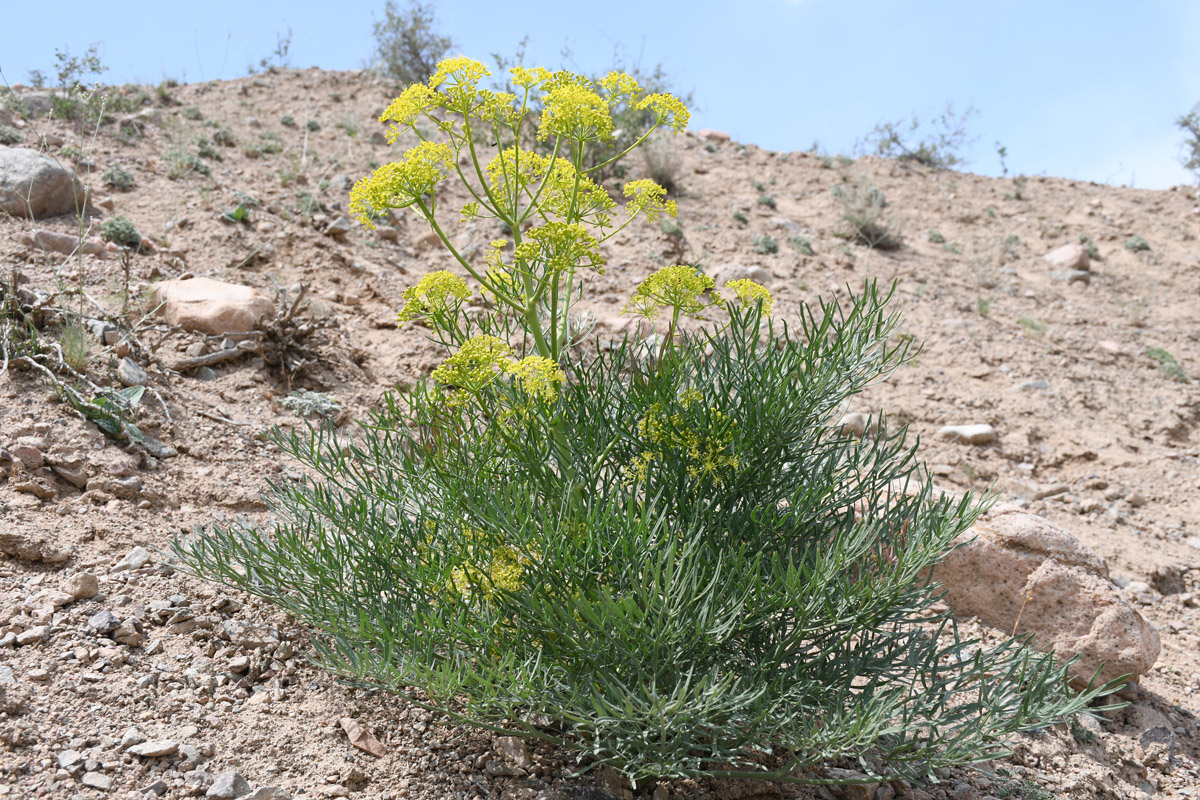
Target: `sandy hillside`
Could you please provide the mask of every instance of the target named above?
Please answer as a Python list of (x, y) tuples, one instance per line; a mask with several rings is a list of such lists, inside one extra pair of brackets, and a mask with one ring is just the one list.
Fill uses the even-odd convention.
[[(124, 215), (150, 240), (153, 251), (133, 257), (128, 289), (119, 258), (51, 254), (20, 243), (34, 228), (76, 235), (75, 219), (0, 219), (0, 265), (5, 283), (17, 272), (43, 305), (78, 308), (89, 318), (115, 320), (127, 299), (135, 336), (106, 345), (92, 337), (86, 376), (98, 385), (115, 385), (119, 355), (127, 353), (150, 377), (137, 425), (160, 444), (124, 450), (85, 421), (35, 371), (10, 369), (0, 379), (0, 448), (32, 447), (78, 473), (76, 482), (44, 466), (0, 479), (0, 636), (44, 630), (0, 649), (0, 797), (202, 797), (220, 774), (234, 770), (255, 787), (281, 786), (297, 798), (604, 798), (622, 789), (591, 774), (575, 778), (558, 753), (536, 749), (521, 767), (490, 736), (449, 726), (431, 715), (345, 687), (304, 661), (305, 635), (272, 608), (171, 572), (156, 553), (176, 532), (239, 514), (265, 520), (264, 480), (287, 480), (298, 470), (259, 435), (269, 426), (303, 424), (281, 401), (290, 390), (322, 391), (341, 401), (346, 431), (389, 390), (428, 373), (440, 358), (418, 330), (394, 326), (400, 295), (424, 273), (451, 265), (415, 217), (399, 213), (391, 230), (326, 230), (347, 210), (349, 184), (393, 156), (376, 118), (393, 92), (368, 75), (307, 70), (169, 88), (93, 136), (45, 119), (25, 124), (23, 147), (37, 147), (39, 134), (69, 167), (76, 156), (102, 207), (89, 224)], [(610, 269), (591, 283), (586, 297), (602, 336), (624, 329), (620, 308), (635, 283), (662, 264), (684, 260), (710, 270), (762, 268), (784, 319), (820, 297), (843, 296), (869, 278), (896, 283), (896, 305), (923, 351), (912, 364), (856, 400), (853, 411), (887, 413), (891, 425), (909, 423), (936, 478), (946, 489), (987, 488), (1063, 526), (1104, 558), (1111, 576), (1161, 634), (1162, 654), (1125, 708), (1094, 727), (1054, 730), (1022, 738), (1014, 757), (925, 786), (889, 785), (845, 797), (975, 798), (1200, 798), (1200, 382), (1200, 297), (1200, 203), (1193, 188), (1151, 192), (1041, 177), (1020, 183), (875, 159), (837, 160), (803, 152), (782, 153), (690, 132), (670, 141), (679, 165), (679, 234), (636, 223), (606, 250)], [(186, 276), (209, 277), (258, 289), (282, 308), (304, 285), (309, 306), (284, 326), (312, 332), (285, 356), (295, 373), (286, 386), (272, 350), (180, 373), (179, 362), (215, 352), (223, 343), (141, 316), (152, 282)], [(845, 241), (832, 188), (860, 181), (882, 189), (905, 244), (888, 253)], [(831, 791), (686, 782), (639, 789), (639, 797), (832, 797)], [(1041, 257), (1083, 238), (1096, 249), (1089, 273), (1068, 273)], [(999, 438), (986, 446), (953, 442), (937, 435), (943, 425), (991, 424)], [(357, 719), (387, 750), (380, 758), (353, 747), (338, 720)], [(495, 233), (488, 224), (454, 222), (461, 249), (485, 246)], [(83, 572), (99, 578), (96, 595), (54, 606), (61, 587), (84, 583)], [(106, 188), (99, 175), (116, 163), (136, 179), (127, 192)], [(123, 635), (99, 635), (89, 621), (105, 610), (126, 626)], [(1165, 727), (1175, 734), (1169, 750), (1145, 738), (1146, 730)], [(1150, 354), (1167, 351), (1183, 372), (1175, 376)], [(240, 203), (250, 211), (245, 223), (221, 220)], [(152, 558), (130, 570), (128, 556), (140, 545)], [(210, 174), (188, 169), (182, 152)]]

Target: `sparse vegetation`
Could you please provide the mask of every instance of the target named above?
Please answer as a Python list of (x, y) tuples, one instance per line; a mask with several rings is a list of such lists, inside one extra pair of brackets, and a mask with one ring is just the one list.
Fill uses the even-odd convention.
[(1135, 253), (1149, 251), (1151, 250), (1151, 246), (1143, 237), (1135, 234), (1124, 242), (1124, 247), (1128, 250)]
[(183, 109), (181, 113), (184, 118), (193, 121), (198, 121), (203, 119), (203, 115), (200, 109), (194, 106), (188, 106)]
[(800, 254), (806, 256), (814, 256), (815, 252), (811, 244), (807, 238), (801, 235), (794, 235), (787, 238), (787, 244)]
[(297, 124), (294, 118), (291, 114), (284, 114), (280, 119), (280, 124), (285, 127), (292, 128), (296, 128)]
[(99, 229), (101, 238), (105, 241), (112, 242), (121, 246), (136, 249), (141, 246), (142, 238), (133, 223), (124, 217), (118, 216), (104, 220), (101, 224)]
[(915, 113), (909, 122), (890, 122), (878, 124), (856, 149), (860, 152), (905, 161), (910, 161), (938, 169), (947, 169), (964, 163), (959, 152), (972, 141), (967, 132), (967, 122), (977, 112), (971, 107), (959, 115), (949, 103), (941, 114), (923, 123)]
[(894, 220), (885, 217), (884, 213), (887, 203), (884, 193), (869, 183), (861, 180), (848, 188), (838, 185), (832, 187), (833, 198), (841, 205), (840, 219), (848, 225), (849, 229), (844, 235), (850, 240), (878, 250), (894, 250), (902, 247), (902, 237)]
[(670, 193), (675, 193), (679, 188), (678, 183), (682, 162), (680, 155), (673, 142), (667, 136), (656, 136), (649, 139), (641, 149), (647, 177), (664, 187)]
[(1188, 113), (1179, 117), (1176, 123), (1185, 136), (1182, 146), (1181, 162), (1185, 168), (1193, 172), (1200, 180), (1200, 103), (1197, 103)]
[(321, 130), (321, 126), (319, 122), (313, 119), (310, 119), (305, 122), (306, 128), (309, 132), (317, 132)]
[(1173, 355), (1163, 348), (1156, 347), (1146, 350), (1146, 355), (1157, 362), (1162, 373), (1173, 380), (1182, 383), (1190, 383), (1191, 379)]
[(1095, 261), (1101, 261), (1102, 257), (1098, 247), (1092, 238), (1085, 234), (1079, 234), (1079, 242), (1084, 248), (1088, 255), (1090, 260)]
[(928, 236), (928, 242), (936, 244), (944, 244), (946, 240), (943, 234), (936, 230), (930, 230)]
[(132, 173), (117, 164), (112, 164), (101, 173), (101, 179), (107, 187), (120, 191), (127, 191), (131, 189), (135, 186), (135, 179)]
[(779, 249), (777, 241), (769, 235), (764, 233), (757, 236), (752, 239), (754, 251), (759, 254), (776, 254)]
[(745, 213), (740, 210), (736, 210), (732, 216), (735, 221), (744, 225), (748, 224), (749, 220)]
[(402, 5), (388, 0), (384, 9), (384, 18), (374, 23), (375, 52), (373, 59), (373, 70), (403, 85), (422, 82), (434, 72), (437, 64), (454, 45), (451, 39), (436, 32), (435, 3), (409, 0)]
[(769, 194), (763, 194), (758, 197), (756, 202), (759, 205), (773, 210), (777, 208), (777, 204), (775, 198)]
[(82, 319), (76, 316), (72, 317), (60, 327), (58, 340), (61, 348), (63, 361), (73, 370), (80, 373), (85, 372), (91, 360), (91, 339), (90, 332)]
[(23, 134), (17, 129), (10, 126), (0, 125), (0, 145), (15, 145), (21, 143), (24, 139)]
[(280, 401), (282, 406), (296, 414), (302, 416), (333, 417), (341, 411), (342, 407), (337, 399), (323, 392), (305, 390), (294, 392)]
[(1018, 323), (1028, 331), (1034, 334), (1043, 334), (1046, 329), (1045, 323), (1035, 319), (1027, 317), (1022, 317), (1018, 319)]

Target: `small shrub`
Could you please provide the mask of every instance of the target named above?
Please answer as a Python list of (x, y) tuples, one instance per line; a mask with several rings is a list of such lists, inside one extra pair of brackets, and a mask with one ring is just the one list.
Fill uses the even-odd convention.
[(186, 119), (196, 121), (203, 119), (203, 115), (200, 109), (194, 106), (187, 106), (182, 111), (182, 116)]
[(351, 138), (356, 137), (360, 129), (359, 122), (353, 113), (348, 113), (344, 115), (335, 123), (335, 127), (342, 129)]
[(756, 237), (752, 240), (754, 251), (759, 254), (777, 254), (779, 249), (777, 241), (769, 235), (764, 233)]
[(405, 86), (425, 81), (435, 70), (438, 63), (453, 46), (452, 40), (435, 32), (435, 4), (409, 0), (402, 7), (392, 0), (388, 0), (384, 9), (384, 18), (374, 23), (375, 52), (373, 58), (373, 70)]
[(887, 203), (884, 193), (868, 183), (861, 181), (848, 188), (838, 185), (832, 187), (832, 194), (841, 207), (841, 220), (850, 227), (845, 237), (873, 249), (894, 250), (902, 247), (902, 237), (894, 221), (885, 218), (884, 213)]
[(1124, 247), (1130, 251), (1135, 253), (1139, 252), (1150, 251), (1152, 246), (1141, 236), (1135, 234), (1124, 242)]
[(1028, 180), (1026, 176), (1022, 175), (1017, 175), (1012, 180), (1012, 191), (1004, 193), (1003, 199), (1008, 200), (1022, 201), (1026, 199), (1024, 194)]
[(1152, 359), (1158, 363), (1161, 372), (1173, 380), (1182, 383), (1191, 383), (1190, 378), (1173, 355), (1163, 348), (1151, 348), (1145, 352)]
[(1090, 260), (1097, 261), (1101, 261), (1102, 257), (1097, 245), (1091, 237), (1085, 234), (1079, 234), (1079, 242), (1084, 248), (1088, 255)]
[(292, 128), (296, 128), (297, 124), (293, 116), (289, 114), (284, 114), (280, 119), (280, 124), (285, 127)]
[(799, 235), (792, 235), (787, 240), (788, 245), (802, 255), (807, 256), (814, 256), (815, 252), (810, 242), (806, 237)]
[(1022, 244), (1020, 237), (1015, 234), (1010, 234), (1001, 239), (1000, 244), (1001, 253), (1000, 257), (1003, 264), (1019, 260), (1021, 256), (1020, 248)]
[(1046, 329), (1046, 325), (1045, 323), (1035, 319), (1026, 317), (1018, 318), (1018, 323), (1032, 333), (1039, 334), (1043, 333)]
[(944, 244), (946, 240), (943, 234), (936, 230), (931, 230), (928, 235), (928, 242), (936, 244)]
[(80, 373), (85, 373), (91, 359), (91, 339), (90, 332), (82, 319), (73, 318), (61, 327), (59, 334), (59, 343), (62, 349), (63, 361), (73, 370)]
[(260, 136), (260, 143), (254, 147), (259, 153), (266, 154), (276, 154), (282, 152), (283, 148), (282, 142), (278, 134), (272, 131), (264, 131)]
[(179, 179), (193, 172), (206, 176), (210, 175), (211, 171), (208, 165), (199, 159), (197, 155), (189, 148), (177, 145), (168, 150), (163, 156), (169, 178), (174, 179)]
[(769, 194), (763, 194), (758, 197), (756, 202), (759, 205), (773, 210), (777, 208), (777, 204), (775, 198)]
[(664, 187), (670, 194), (678, 191), (678, 182), (682, 165), (682, 161), (678, 150), (666, 136), (657, 136), (650, 139), (643, 145), (642, 152), (647, 177)]
[(0, 125), (0, 145), (13, 145), (21, 143), (24, 139), (23, 135), (18, 129), (4, 125)]
[(312, 119), (306, 121), (306, 129), (311, 132), (317, 132), (321, 130), (321, 124), (316, 120), (310, 120)]
[(211, 134), (213, 143), (219, 146), (226, 147), (235, 147), (237, 144), (237, 140), (232, 130), (228, 125), (220, 124), (216, 124)]
[(966, 123), (976, 112), (972, 107), (958, 115), (949, 103), (944, 112), (925, 124), (914, 114), (910, 123), (892, 122), (878, 124), (858, 147), (859, 151), (903, 161), (911, 161), (937, 169), (947, 169), (964, 163), (957, 153), (972, 141), (967, 134)]
[(140, 247), (142, 238), (133, 223), (124, 217), (118, 216), (103, 221), (100, 226), (100, 237), (105, 241), (112, 242), (122, 246), (136, 249)]
[(223, 161), (223, 157), (220, 152), (215, 149), (206, 137), (202, 137), (197, 140), (197, 154), (199, 157), (215, 161)]
[(59, 148), (58, 155), (73, 162), (77, 162), (83, 159), (84, 155), (81, 149), (77, 146), (68, 144)]
[(1191, 171), (1200, 179), (1200, 103), (1197, 103), (1188, 113), (1180, 117), (1176, 122), (1177, 126), (1185, 133), (1181, 162), (1185, 168)]
[(135, 179), (132, 173), (126, 170), (118, 164), (113, 164), (102, 172), (101, 178), (105, 185), (113, 189), (120, 191), (127, 191), (131, 189), (135, 186)]
[[(999, 759), (1019, 733), (1063, 722), (1117, 684), (1071, 691), (1067, 666), (1019, 641), (965, 641), (940, 600), (934, 567), (986, 508), (975, 496), (937, 495), (903, 429), (885, 437), (847, 438), (829, 424), (844, 402), (907, 362), (911, 350), (894, 338), (900, 321), (874, 283), (848, 301), (807, 306), (792, 325), (773, 322), (771, 291), (749, 280), (729, 281), (715, 297), (713, 280), (689, 265), (664, 266), (632, 290), (625, 312), (665, 323), (654, 346), (627, 338), (597, 352), (577, 321), (580, 282), (604, 263), (594, 232), (639, 215), (653, 222), (677, 212), (662, 188), (641, 180), (625, 186), (631, 203), (619, 212), (603, 187), (563, 162), (543, 162), (546, 191), (538, 193), (538, 170), (502, 170), (488, 208), (468, 206), (464, 218), (536, 221), (518, 251), (495, 246), (485, 259), (457, 262), (489, 292), (482, 306), (461, 274), (432, 271), (404, 293), (401, 321), (423, 323), (446, 349), (446, 361), (402, 396), (389, 394), (349, 443), (328, 422), (312, 433), (274, 433), (273, 442), (308, 468), (298, 481), (277, 481), (270, 519), (218, 521), (172, 543), (180, 570), (263, 597), (307, 627), (318, 662), (358, 686), (377, 689), (489, 731), (558, 746), (570, 759), (611, 768), (631, 781), (746, 776), (799, 783), (823, 779), (812, 769), (835, 760), (895, 779), (928, 780), (940, 768)], [(364, 178), (352, 192), (350, 210), (368, 224), (397, 208), (432, 225), (435, 201), (463, 158), (471, 175), (488, 170), (459, 128), (446, 126), (447, 142), (421, 141), (385, 172)], [(556, 109), (576, 165), (605, 120), (604, 102), (584, 76), (566, 76), (581, 103), (534, 96)], [(479, 63), (459, 58), (442, 65), (460, 98), (477, 91)], [(511, 106), (496, 114), (514, 139), (531, 111)], [(666, 111), (655, 124), (685, 128), (687, 108), (661, 97)]]
[(741, 210), (737, 210), (732, 215), (734, 220), (744, 225), (749, 223), (748, 217)]

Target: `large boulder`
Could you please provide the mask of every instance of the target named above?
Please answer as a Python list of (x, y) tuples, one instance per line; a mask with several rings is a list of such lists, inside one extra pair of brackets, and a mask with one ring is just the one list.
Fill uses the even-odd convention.
[(1133, 608), (1109, 578), (1104, 560), (1064, 529), (1043, 518), (1012, 505), (1000, 504), (978, 521), (961, 539), (966, 543), (951, 552), (934, 570), (934, 578), (948, 590), (946, 601), (959, 618), (976, 616), (981, 622), (1009, 634), (1033, 634), (1036, 648), (1054, 652), (1063, 659), (1079, 655), (1071, 670), (1076, 680), (1087, 682), (1099, 668), (1101, 682), (1128, 674), (1134, 681), (1154, 665), (1160, 651), (1159, 633)]
[(189, 330), (217, 336), (252, 332), (266, 318), (274, 316), (275, 311), (273, 303), (253, 288), (200, 277), (183, 280), (172, 280), (161, 282), (153, 287), (152, 302), (169, 324)]
[(76, 212), (85, 208), (86, 195), (82, 185), (72, 172), (50, 157), (28, 148), (0, 149), (0, 210), (13, 215), (38, 219)]

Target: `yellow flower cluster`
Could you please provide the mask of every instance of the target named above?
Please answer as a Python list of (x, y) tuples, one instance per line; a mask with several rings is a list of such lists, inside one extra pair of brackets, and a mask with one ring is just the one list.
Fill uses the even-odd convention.
[(605, 142), (613, 137), (613, 125), (608, 102), (585, 86), (574, 82), (564, 82), (547, 92), (544, 98), (544, 107), (538, 132), (538, 138), (543, 141), (552, 136), (562, 136), (570, 139), (587, 142)]
[(677, 215), (677, 207), (675, 202), (666, 200), (666, 189), (649, 179), (641, 179), (626, 183), (623, 189), (624, 195), (630, 199), (626, 205), (626, 211), (631, 216), (642, 212), (649, 222), (656, 222), (662, 212), (673, 218)]
[[(685, 473), (694, 480), (710, 479), (719, 484), (727, 472), (738, 467), (739, 459), (732, 451), (734, 422), (723, 412), (713, 407), (708, 408), (706, 431), (697, 431), (682, 413), (668, 414), (661, 403), (653, 403), (638, 424), (638, 434), (646, 448), (635, 456), (625, 471), (626, 479), (632, 481), (645, 481), (653, 464), (663, 459), (668, 451), (685, 454), (690, 459)], [(679, 399), (682, 409), (688, 410), (701, 399), (700, 393), (693, 389), (684, 392)]]
[(560, 387), (565, 381), (565, 375), (556, 362), (549, 358), (538, 356), (528, 356), (510, 365), (508, 370), (516, 379), (526, 394), (549, 403), (557, 399)]
[(512, 548), (505, 544), (497, 547), (488, 554), (488, 566), (483, 569), (467, 563), (452, 570), (448, 588), (458, 595), (468, 600), (473, 600), (477, 589), (482, 602), (491, 603), (499, 592), (518, 592), (524, 588), (524, 574), (526, 561)]
[(586, 175), (578, 175), (570, 161), (564, 158), (555, 159), (514, 146), (506, 148), (496, 155), (486, 166), (488, 181), (494, 193), (513, 198), (520, 193), (531, 197), (544, 177), (546, 184), (538, 201), (541, 209), (550, 216), (566, 217), (574, 198), (576, 212), (580, 218), (588, 219), (601, 228), (610, 223), (609, 213), (617, 206), (607, 191)]
[(469, 339), (442, 364), (433, 371), (432, 378), (440, 385), (457, 388), (453, 402), (465, 402), (490, 384), (505, 372), (511, 361), (512, 350), (508, 344), (498, 337), (487, 335), (478, 335)]
[(426, 275), (414, 286), (406, 290), (403, 294), (404, 306), (398, 316), (398, 321), (401, 325), (412, 320), (432, 316), (436, 317), (452, 314), (461, 302), (470, 298), (471, 292), (465, 281), (446, 270), (439, 270)]
[(726, 290), (732, 291), (734, 295), (742, 305), (751, 307), (760, 301), (762, 302), (762, 312), (765, 317), (771, 315), (773, 307), (773, 298), (769, 290), (757, 282), (747, 279), (739, 279), (726, 282), (724, 286)]
[(714, 288), (714, 280), (686, 265), (676, 265), (662, 268), (653, 274), (640, 284), (624, 308), (623, 313), (635, 313), (652, 320), (662, 307), (673, 308), (676, 312), (700, 319), (703, 311), (715, 303), (704, 294)]
[(634, 97), (641, 93), (641, 88), (635, 79), (625, 73), (611, 71), (598, 82), (610, 97), (610, 104), (620, 97)]
[(514, 249), (513, 258), (519, 264), (543, 263), (549, 272), (562, 272), (574, 267), (602, 269), (605, 260), (600, 253), (597, 241), (584, 225), (577, 223), (552, 222), (529, 230), (524, 241)]
[(510, 69), (513, 85), (529, 89), (534, 88), (548, 81), (553, 77), (553, 73), (545, 68), (541, 67), (536, 67), (532, 69), (526, 68), (522, 66), (518, 66)]
[(655, 116), (656, 123), (666, 125), (678, 134), (686, 127), (690, 117), (690, 113), (686, 107), (679, 99), (672, 95), (664, 93), (655, 93), (647, 96), (637, 103), (636, 108), (640, 110), (650, 109)]
[(474, 86), (484, 77), (492, 75), (484, 64), (464, 56), (458, 56), (445, 59), (439, 62), (434, 73), (428, 80), (429, 87), (436, 89), (446, 82), (449, 87), (462, 86)]
[(361, 222), (368, 227), (374, 227), (372, 220), (390, 208), (402, 208), (411, 205), (424, 194), (432, 193), (437, 183), (445, 178), (454, 161), (454, 154), (448, 144), (423, 141), (407, 151), (402, 160), (381, 166), (372, 175), (358, 181), (352, 189), (350, 196), (350, 211), (358, 216)]
[(442, 96), (426, 84), (412, 84), (392, 101), (379, 119), (382, 123), (394, 123), (388, 128), (387, 137), (389, 143), (394, 143), (397, 137), (413, 126), (418, 117), (442, 105), (444, 101)]

